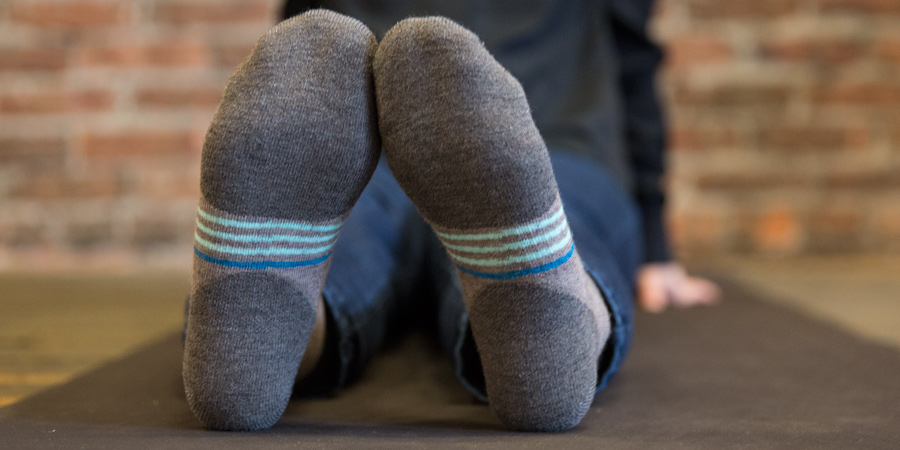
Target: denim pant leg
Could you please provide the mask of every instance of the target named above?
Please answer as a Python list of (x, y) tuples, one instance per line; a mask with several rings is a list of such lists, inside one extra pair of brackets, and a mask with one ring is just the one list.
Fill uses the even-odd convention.
[(421, 221), (413, 206), (390, 172), (386, 163), (382, 160), (342, 228), (332, 256), (332, 262), (323, 291), (328, 317), (326, 348), (319, 365), (309, 379), (301, 381), (296, 388), (298, 395), (333, 394), (357, 377), (382, 345), (391, 330), (396, 330), (398, 323), (409, 310), (406, 304), (410, 296), (410, 292), (420, 278), (419, 250), (413, 247), (407, 231), (411, 222)]
[[(611, 335), (601, 356), (599, 368), (597, 392), (603, 389), (622, 364), (631, 343), (634, 311), (633, 300), (634, 277), (642, 256), (641, 224), (637, 206), (615, 179), (605, 169), (581, 157), (561, 152), (552, 152), (551, 157), (561, 196), (576, 246), (586, 269), (601, 290), (611, 314), (612, 326)], [(438, 311), (438, 334), (443, 347), (453, 356), (457, 376), (464, 386), (478, 398), (486, 402), (485, 384), (481, 364), (469, 325), (460, 285), (452, 264), (444, 252), (432, 252), (430, 265), (437, 268), (431, 276), (434, 285)]]

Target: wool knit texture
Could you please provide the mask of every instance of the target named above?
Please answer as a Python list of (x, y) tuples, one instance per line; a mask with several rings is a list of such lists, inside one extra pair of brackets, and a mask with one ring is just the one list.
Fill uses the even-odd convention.
[(316, 309), (340, 227), (374, 171), (380, 150), (374, 104), (371, 64), (376, 46), (374, 35), (360, 22), (325, 10), (315, 10), (278, 24), (260, 39), (254, 51), (235, 71), (205, 139), (201, 167), (201, 194), (195, 237), (193, 281), (183, 364), (185, 389), (191, 409), (208, 428), (223, 430), (256, 430), (271, 427), (284, 412), (316, 317)]
[(609, 316), (598, 289), (584, 270), (568, 226), (546, 147), (533, 122), (521, 85), (492, 57), (473, 33), (444, 18), (411, 18), (398, 23), (384, 37), (375, 56), (374, 71), (380, 128), (388, 162), (398, 181), (437, 234), (458, 269), (473, 334), (483, 365), (489, 404), (501, 421), (515, 430), (558, 431), (576, 426), (587, 412), (596, 389), (598, 358), (609, 333)]

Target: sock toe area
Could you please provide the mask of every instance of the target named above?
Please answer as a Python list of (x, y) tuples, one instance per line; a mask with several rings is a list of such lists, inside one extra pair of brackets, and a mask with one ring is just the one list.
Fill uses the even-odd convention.
[(427, 220), (451, 228), (476, 228), (503, 226), (543, 214), (556, 200), (555, 181), (546, 147), (532, 119), (525, 94), (520, 84), (496, 61), (473, 33), (446, 18), (428, 17), (407, 19), (397, 24), (385, 35), (376, 52), (373, 70), (377, 95), (379, 120), (385, 155), (394, 175)]
[(314, 10), (278, 24), (261, 38), (253, 52), (237, 69), (229, 81), (223, 100), (207, 133), (202, 156), (201, 188), (204, 198), (217, 208), (235, 214), (311, 221), (345, 215), (361, 193), (377, 164), (380, 151), (371, 67), (376, 45), (375, 36), (360, 22), (327, 10)]
[(326, 9), (314, 9), (283, 21), (276, 25), (260, 38), (256, 51), (282, 51), (286, 49), (302, 47), (303, 42), (296, 39), (300, 38), (310, 40), (325, 38), (332, 38), (339, 39), (345, 44), (341, 47), (370, 52), (374, 52), (376, 39), (371, 30), (358, 20)]
[[(314, 89), (342, 88), (358, 90), (367, 83), (360, 84), (357, 79), (370, 77), (371, 63), (377, 47), (377, 41), (373, 33), (362, 23), (355, 19), (325, 9), (316, 9), (286, 20), (269, 29), (258, 41), (251, 55), (244, 61), (230, 84), (248, 77), (272, 82), (274, 76), (280, 83), (271, 87), (292, 95), (291, 99), (269, 99), (297, 104), (296, 95)], [(252, 65), (251, 70), (240, 70)]]
[(434, 16), (427, 17), (413, 17), (402, 20), (396, 24), (386, 33), (381, 42), (386, 46), (380, 49), (378, 53), (386, 53), (409, 50), (416, 47), (430, 47), (435, 43), (448, 45), (456, 48), (467, 47), (474, 51), (487, 53), (477, 35), (453, 21), (444, 17)]
[(577, 425), (587, 412), (593, 400), (597, 377), (597, 368), (600, 344), (593, 315), (585, 304), (573, 296), (538, 285), (521, 283), (498, 284), (487, 287), (475, 296), (469, 307), (469, 318), (484, 370), (489, 405), (504, 424), (513, 429), (524, 431), (564, 431)]
[(274, 274), (257, 272), (243, 272), (223, 276), (198, 287), (192, 294), (186, 337), (184, 360), (184, 381), (187, 398), (192, 410), (208, 428), (219, 430), (257, 430), (271, 427), (285, 410), (303, 353), (315, 322), (316, 313), (314, 303), (308, 300), (290, 283)]
[[(496, 61), (476, 35), (467, 29), (449, 19), (442, 17), (416, 17), (402, 20), (389, 30), (382, 39), (374, 56), (373, 69), (376, 80), (376, 89), (386, 92), (405, 91), (418, 86), (422, 89), (434, 88), (434, 81), (449, 83), (443, 93), (446, 98), (434, 99), (441, 101), (465, 100), (467, 94), (488, 95), (492, 97), (502, 97), (524, 102), (524, 93), (518, 81)], [(422, 102), (419, 98), (409, 97), (410, 102)], [(418, 77), (422, 83), (414, 83)], [(458, 80), (467, 80), (463, 84)], [(526, 113), (528, 108), (525, 102)]]

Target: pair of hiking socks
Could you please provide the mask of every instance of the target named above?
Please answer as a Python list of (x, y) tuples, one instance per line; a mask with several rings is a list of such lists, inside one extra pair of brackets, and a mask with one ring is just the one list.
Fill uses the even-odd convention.
[(438, 235), (458, 269), (472, 329), (484, 369), (489, 404), (503, 423), (516, 430), (557, 431), (574, 427), (588, 411), (596, 387), (598, 358), (609, 333), (609, 316), (599, 290), (583, 268), (568, 226), (545, 145), (532, 120), (524, 93), (518, 82), (496, 62), (473, 33), (442, 17), (405, 19), (389, 31), (380, 44), (361, 22), (326, 10), (314, 10), (279, 24), (262, 37), (252, 55), (234, 72), (208, 133), (202, 154), (201, 197), (196, 228), (193, 282), (184, 358), (184, 384), (191, 409), (210, 429), (255, 430), (271, 427), (285, 410), (312, 329), (331, 254), (343, 222), (374, 171), (383, 141), (387, 161), (401, 186)]

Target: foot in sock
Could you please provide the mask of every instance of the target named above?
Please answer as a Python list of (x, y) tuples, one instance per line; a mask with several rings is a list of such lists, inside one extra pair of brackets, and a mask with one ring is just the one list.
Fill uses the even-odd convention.
[(558, 193), (547, 149), (532, 120), (524, 93), (518, 82), (492, 58), (475, 35), (446, 18), (418, 18), (402, 21), (387, 33), (376, 52), (374, 70), (380, 129), (388, 162), (399, 183), (437, 233), (458, 269), (474, 337), (483, 365), (489, 404), (505, 425), (517, 430), (556, 431), (572, 428), (585, 416), (595, 393), (599, 355), (609, 334), (609, 316), (599, 290), (584, 270), (569, 229)]
[(374, 35), (359, 21), (318, 9), (281, 23), (264, 35), (251, 55), (234, 73), (208, 132), (203, 149), (201, 175), (201, 199), (198, 212), (192, 290), (183, 364), (186, 394), (192, 410), (208, 428), (224, 430), (252, 430), (268, 428), (277, 421), (286, 408), (303, 353), (316, 320), (317, 307), (333, 247), (343, 221), (376, 168), (379, 151), (371, 66), (376, 45)]

